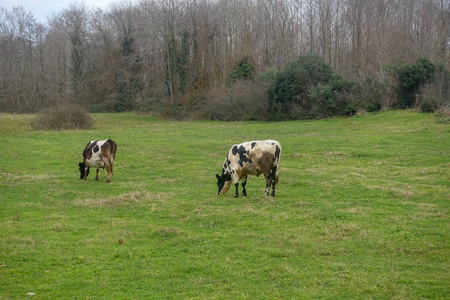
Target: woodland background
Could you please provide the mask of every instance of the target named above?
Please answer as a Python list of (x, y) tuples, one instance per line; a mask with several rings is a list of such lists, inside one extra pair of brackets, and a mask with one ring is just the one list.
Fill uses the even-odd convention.
[(149, 111), (164, 117), (231, 120), (236, 119), (272, 120), (318, 118), (380, 109), (418, 107), (424, 111), (449, 110), (450, 24), (450, 0), (182, 0), (143, 0), (137, 3), (113, 2), (107, 10), (92, 9), (81, 3), (74, 3), (68, 8), (49, 16), (45, 25), (36, 21), (32, 13), (19, 6), (11, 10), (0, 8), (0, 112), (34, 112), (46, 108), (67, 103), (79, 105), (93, 112), (114, 112), (132, 110)]

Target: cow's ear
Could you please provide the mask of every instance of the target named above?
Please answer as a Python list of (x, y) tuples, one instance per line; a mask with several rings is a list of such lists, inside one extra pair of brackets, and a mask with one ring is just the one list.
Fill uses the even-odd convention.
[(216, 177), (219, 181), (220, 180), (220, 176), (217, 174), (216, 173)]

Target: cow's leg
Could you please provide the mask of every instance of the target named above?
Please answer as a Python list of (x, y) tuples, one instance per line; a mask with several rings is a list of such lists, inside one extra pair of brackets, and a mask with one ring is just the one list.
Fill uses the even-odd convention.
[(99, 168), (97, 168), (96, 171), (96, 175), (95, 180), (98, 181), (99, 179)]
[(233, 181), (235, 185), (235, 191), (234, 198), (237, 198), (239, 194), (238, 192), (238, 188), (240, 179), (241, 179), (237, 173), (233, 169), (232, 173)]
[(276, 167), (272, 168), (272, 175), (271, 173), (272, 181), (272, 191), (271, 196), (274, 197), (275, 197), (275, 187), (278, 181), (277, 167), (275, 166)]
[(242, 192), (242, 196), (247, 196), (246, 190), (247, 176), (246, 174), (242, 179), (242, 186), (243, 190)]
[(236, 198), (237, 198), (239, 194), (238, 191), (239, 182), (238, 182), (236, 183), (235, 184), (235, 193), (233, 197)]
[(276, 186), (275, 181), (273, 181), (272, 184), (272, 191), (271, 196), (274, 197), (275, 197), (275, 184)]
[(106, 167), (107, 173), (108, 175), (106, 183), (107, 181), (107, 183), (111, 182), (111, 176), (112, 170), (112, 166), (108, 164)]
[(266, 184), (265, 195), (268, 196), (270, 192), (271, 184), (272, 183), (271, 176), (270, 174), (264, 174), (266, 180)]

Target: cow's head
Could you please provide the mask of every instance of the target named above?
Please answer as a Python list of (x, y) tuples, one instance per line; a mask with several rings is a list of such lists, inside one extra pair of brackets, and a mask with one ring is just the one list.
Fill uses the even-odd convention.
[(220, 176), (217, 174), (216, 174), (218, 190), (218, 195), (223, 194), (225, 194), (229, 189), (231, 185), (231, 178), (230, 174), (226, 173)]
[[(79, 163), (80, 179), (84, 179), (85, 175), (85, 171), (86, 167), (84, 162), (80, 162), (82, 163)], [(89, 174), (89, 172), (90, 172), (88, 167), (87, 166), (86, 179)]]

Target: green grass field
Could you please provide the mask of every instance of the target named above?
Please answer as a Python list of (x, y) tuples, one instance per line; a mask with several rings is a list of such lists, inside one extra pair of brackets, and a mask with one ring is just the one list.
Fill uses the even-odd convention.
[[(0, 115), (0, 299), (63, 299), (67, 298), (116, 299), (160, 298), (173, 299), (312, 299), (450, 299), (450, 228), (449, 224), (450, 184), (450, 125), (436, 123), (434, 115), (403, 111), (390, 111), (344, 119), (271, 123), (249, 122), (179, 122), (162, 120), (132, 113), (94, 115), (97, 127), (91, 130), (35, 131), (29, 129), (30, 115)], [(217, 197), (215, 174), (219, 173), (227, 152), (234, 143), (261, 139), (277, 139), (283, 148), (276, 199), (264, 196), (264, 178), (249, 177), (247, 187), (248, 197), (233, 198), (233, 191)], [(80, 180), (78, 169), (84, 147), (89, 140), (111, 138), (117, 142), (118, 150), (111, 184), (106, 184), (106, 171), (101, 171), (99, 181), (94, 181), (95, 173), (91, 171), (87, 181)]]

